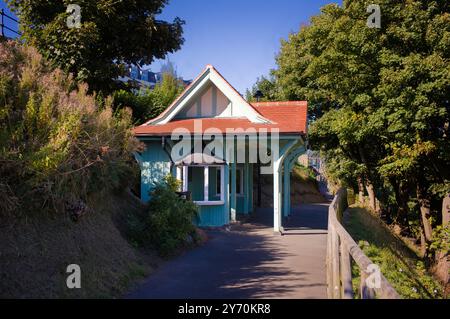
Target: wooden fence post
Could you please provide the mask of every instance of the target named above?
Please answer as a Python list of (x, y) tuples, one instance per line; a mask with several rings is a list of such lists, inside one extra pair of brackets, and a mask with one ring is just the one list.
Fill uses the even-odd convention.
[(332, 261), (331, 263), (332, 255), (332, 247), (331, 234), (332, 230), (330, 225), (328, 229), (327, 240), (326, 263), (327, 275), (327, 293), (328, 299), (333, 299), (333, 289), (332, 284), (333, 286), (332, 265)]
[(361, 299), (375, 299), (375, 291), (367, 286), (367, 282), (366, 281), (368, 277), (367, 273), (366, 273), (365, 269), (360, 268), (360, 272), (361, 276), (360, 281), (361, 279), (360, 285), (360, 289)]
[(332, 230), (331, 235), (332, 255), (331, 253), (332, 259), (332, 288), (333, 298), (336, 299), (340, 299), (340, 287), (339, 254), (339, 238), (334, 226), (332, 226), (331, 229)]
[(341, 296), (345, 299), (353, 299), (352, 275), (351, 268), (351, 263), (350, 254), (347, 245), (341, 242), (340, 250), (340, 254), (341, 264), (340, 262), (341, 271), (342, 289)]

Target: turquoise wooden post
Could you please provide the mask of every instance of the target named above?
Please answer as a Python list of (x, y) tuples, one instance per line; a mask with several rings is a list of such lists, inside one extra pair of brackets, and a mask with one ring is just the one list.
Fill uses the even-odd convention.
[(171, 171), (171, 175), (176, 178), (177, 176), (177, 167), (174, 165), (172, 165)]
[(224, 213), (226, 216), (227, 224), (231, 223), (230, 222), (230, 198), (229, 179), (230, 169), (229, 165), (225, 165), (224, 168), (224, 179), (223, 184), (224, 182), (224, 187), (223, 192), (224, 190)]
[[(292, 210), (291, 203), (291, 198), (289, 195), (288, 204), (288, 216), (290, 215)], [(292, 168), (291, 161), (288, 165), (289, 173), (289, 177), (291, 172), (292, 172)], [(290, 184), (289, 186), (289, 192), (290, 190)]]
[(249, 185), (249, 173), (248, 175), (249, 167), (249, 163), (246, 161), (244, 165), (244, 170), (243, 174), (244, 182), (244, 205), (243, 212), (246, 216), (249, 212), (249, 192), (250, 194)]
[(231, 193), (230, 206), (230, 210), (231, 222), (237, 221), (236, 220), (236, 170), (236, 151), (233, 147), (232, 161), (231, 166)]
[(253, 164), (249, 164), (248, 175), (248, 211), (251, 213), (253, 213)]
[(289, 208), (290, 188), (290, 175), (289, 164), (285, 161), (284, 167), (283, 170), (284, 176), (283, 180), (284, 184), (284, 191), (283, 202), (284, 200), (283, 206), (283, 210), (284, 214), (283, 214), (285, 217), (289, 215)]
[(290, 163), (293, 157), (295, 157), (297, 150), (293, 150), (290, 154), (288, 154), (285, 160), (283, 170), (284, 168), (284, 191), (285, 189), (283, 196), (284, 203), (283, 208), (283, 214), (285, 217), (289, 215), (291, 210), (290, 203), (290, 197), (291, 189), (290, 176), (291, 168)]
[(297, 140), (292, 140), (287, 143), (279, 152), (279, 156), (277, 160), (273, 164), (273, 186), (274, 202), (273, 206), (274, 210), (274, 232), (282, 232), (282, 217), (283, 213), (282, 208), (282, 186), (282, 166), (285, 160), (287, 155), (297, 142)]
[[(298, 158), (301, 154), (305, 152), (305, 148), (303, 146), (293, 151), (290, 155), (288, 160), (287, 161), (287, 165), (289, 172), (289, 176), (290, 178), (290, 173), (292, 170)], [(291, 213), (291, 199), (289, 195), (288, 200), (288, 206), (287, 211), (290, 216)], [(289, 193), (290, 191), (290, 182), (289, 184)]]

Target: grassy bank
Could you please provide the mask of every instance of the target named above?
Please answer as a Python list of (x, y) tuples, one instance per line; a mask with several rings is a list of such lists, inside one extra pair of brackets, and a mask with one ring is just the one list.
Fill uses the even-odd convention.
[[(322, 203), (327, 201), (320, 193), (313, 171), (309, 168), (304, 167), (300, 165), (295, 165), (291, 173), (291, 200), (292, 206), (298, 205), (302, 203)], [(264, 174), (260, 176), (262, 188), (262, 207), (273, 207), (273, 175), (266, 175)], [(256, 198), (257, 190), (257, 169), (254, 172), (254, 188), (253, 190)]]
[[(31, 214), (25, 219), (3, 221), (0, 225), (0, 298), (111, 298), (120, 297), (129, 289), (132, 284), (150, 274), (162, 260), (150, 251), (144, 253), (136, 249), (126, 240), (124, 218), (128, 214), (139, 214), (146, 208), (128, 194), (92, 198), (89, 204), (92, 210), (75, 223), (66, 215), (44, 215), (40, 213)], [(66, 285), (66, 267), (70, 264), (78, 264), (81, 269), (81, 289), (68, 289)]]
[[(368, 257), (376, 264), (380, 267), (382, 273), (398, 292), (402, 298), (421, 298), (428, 299), (441, 298), (443, 294), (442, 286), (426, 271), (424, 262), (420, 257), (399, 238), (392, 233), (389, 228), (380, 221), (368, 211), (359, 207), (351, 207), (344, 219), (345, 226), (349, 233), (360, 246)], [(356, 293), (359, 288), (359, 268), (353, 265), (354, 287)]]

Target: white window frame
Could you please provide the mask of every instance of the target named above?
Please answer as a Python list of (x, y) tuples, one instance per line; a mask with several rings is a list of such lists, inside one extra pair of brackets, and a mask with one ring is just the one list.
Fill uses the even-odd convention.
[[(203, 167), (204, 171), (204, 201), (194, 201), (194, 203), (200, 206), (215, 206), (222, 205), (226, 202), (224, 196), (225, 196), (224, 173), (224, 165), (184, 165), (177, 167), (177, 178), (182, 176), (179, 171), (183, 170), (182, 179), (182, 191), (188, 191), (188, 171), (189, 167)], [(221, 180), (221, 194), (215, 194), (220, 196), (220, 200), (209, 200), (209, 168), (211, 167), (220, 168)]]

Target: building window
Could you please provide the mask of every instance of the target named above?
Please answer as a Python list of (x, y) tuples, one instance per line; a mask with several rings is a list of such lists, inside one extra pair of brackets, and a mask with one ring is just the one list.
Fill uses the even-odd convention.
[(222, 189), (221, 173), (222, 173), (220, 169), (216, 169), (216, 195), (219, 196), (221, 195)]
[(243, 188), (244, 182), (244, 171), (243, 167), (237, 167), (236, 170), (236, 194), (239, 195), (244, 195), (243, 191), (244, 187)]
[[(223, 176), (224, 172), (224, 165), (196, 165), (194, 166), (177, 166), (177, 178), (182, 180), (182, 190), (191, 192), (191, 197), (196, 204), (201, 206), (214, 205), (220, 205), (224, 204), (224, 191), (225, 189)], [(212, 182), (216, 177), (217, 184), (215, 188), (211, 188), (211, 194), (215, 191), (218, 193), (214, 196), (209, 194), (210, 175), (211, 174)], [(219, 199), (211, 198), (212, 197), (219, 197)], [(215, 170), (217, 175), (213, 175)]]

